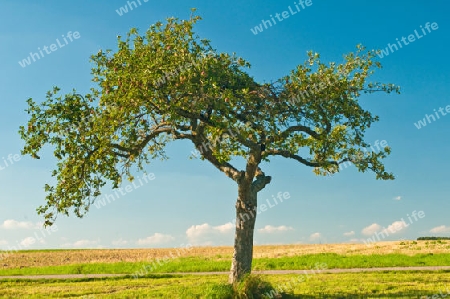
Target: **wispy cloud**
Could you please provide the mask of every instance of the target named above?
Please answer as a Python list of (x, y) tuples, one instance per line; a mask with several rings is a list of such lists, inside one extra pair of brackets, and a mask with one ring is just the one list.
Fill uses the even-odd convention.
[(42, 223), (40, 222), (35, 223), (26, 221), (18, 221), (11, 219), (7, 219), (9, 220), (5, 220), (0, 226), (0, 228), (5, 229), (37, 229), (42, 228)]
[(379, 224), (375, 223), (372, 224), (362, 229), (362, 234), (367, 235), (371, 235), (377, 232), (381, 229), (381, 226)]
[(139, 239), (136, 243), (139, 245), (158, 245), (170, 242), (171, 241), (175, 240), (176, 239), (172, 236), (159, 233), (156, 233), (153, 235), (143, 239)]
[(393, 198), (393, 200), (397, 200), (398, 201), (402, 199), (402, 196), (397, 196)]
[(353, 231), (349, 231), (351, 232), (344, 232), (343, 235), (346, 236), (351, 236), (355, 235), (355, 232)]
[(318, 232), (311, 234), (309, 238), (311, 241), (318, 240), (323, 236)]
[(24, 247), (28, 247), (36, 243), (37, 240), (40, 244), (45, 244), (45, 240), (44, 239), (40, 239), (38, 240), (32, 237), (28, 237), (24, 239), (20, 242), (20, 245)]
[(399, 232), (405, 228), (407, 227), (405, 222), (403, 221), (395, 221), (385, 229), (383, 231), (387, 232), (390, 234), (394, 234)]
[(272, 233), (288, 231), (293, 230), (293, 228), (284, 225), (276, 227), (271, 225), (266, 225), (264, 228), (258, 229), (258, 232), (263, 233)]
[(446, 225), (443, 225), (435, 227), (430, 230), (430, 233), (450, 233), (450, 227), (444, 226)]
[(120, 239), (114, 240), (112, 241), (112, 245), (117, 246), (123, 246), (128, 244), (129, 242), (125, 240), (121, 239), (123, 238), (118, 238)]

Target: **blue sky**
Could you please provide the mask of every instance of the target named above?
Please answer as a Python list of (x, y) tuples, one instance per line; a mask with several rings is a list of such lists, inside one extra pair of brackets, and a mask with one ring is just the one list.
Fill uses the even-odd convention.
[[(205, 161), (189, 159), (193, 146), (186, 142), (169, 143), (167, 150), (170, 160), (153, 162), (145, 168), (153, 177), (117, 195), (109, 188), (103, 192), (115, 196), (116, 200), (98, 209), (94, 205), (83, 219), (59, 216), (53, 232), (41, 231), (36, 208), (45, 202), (44, 184), (53, 182), (51, 172), (56, 162), (48, 147), (40, 160), (17, 156), (23, 145), (17, 129), (27, 121), (26, 100), (30, 97), (37, 101), (43, 100), (46, 92), (56, 85), (66, 94), (74, 88), (84, 94), (92, 87), (89, 57), (100, 49), (116, 49), (116, 35), (124, 35), (131, 27), (138, 27), (142, 34), (151, 24), (171, 16), (187, 19), (191, 8), (196, 6), (203, 19), (194, 30), (202, 37), (211, 40), (214, 48), (221, 52), (235, 52), (253, 65), (249, 73), (260, 82), (276, 80), (305, 61), (308, 49), (320, 53), (323, 62), (343, 62), (342, 55), (351, 51), (360, 43), (371, 49), (383, 49), (390, 54), (378, 60), (384, 65), (371, 79), (401, 85), (402, 94), (375, 94), (359, 98), (363, 106), (381, 117), (379, 121), (366, 134), (368, 144), (384, 141), (392, 148), (392, 154), (385, 161), (386, 168), (397, 176), (395, 181), (376, 181), (373, 173), (358, 173), (352, 165), (332, 177), (316, 177), (310, 168), (286, 159), (275, 159), (261, 166), (266, 174), (272, 176), (272, 181), (259, 195), (260, 203), (270, 201), (272, 206), (257, 216), (255, 244), (329, 243), (361, 242), (386, 228), (390, 235), (382, 240), (414, 239), (423, 235), (450, 236), (450, 186), (448, 177), (450, 144), (449, 135), (450, 118), (445, 111), (450, 102), (450, 83), (448, 54), (450, 26), (448, 15), (450, 4), (446, 0), (401, 2), (379, 1), (368, 4), (363, 1), (305, 1), (302, 7), (299, 1), (166, 1), (140, 0), (132, 10), (116, 12), (129, 4), (122, 0), (100, 1), (23, 1), (3, 0), (0, 12), (0, 104), (0, 248), (8, 250), (12, 246), (27, 248), (93, 248), (178, 247), (188, 243), (195, 245), (232, 245), (234, 209), (237, 192), (236, 184)], [(55, 43), (58, 38), (62, 45), (23, 68), (19, 63), (33, 52)], [(284, 11), (286, 18), (254, 34), (255, 27)], [(388, 43), (395, 44), (403, 37), (407, 38), (401, 48), (389, 50)], [(290, 194), (275, 206), (272, 199), (280, 192)], [(424, 32), (427, 22), (435, 28)], [(67, 40), (70, 30), (74, 38)]]

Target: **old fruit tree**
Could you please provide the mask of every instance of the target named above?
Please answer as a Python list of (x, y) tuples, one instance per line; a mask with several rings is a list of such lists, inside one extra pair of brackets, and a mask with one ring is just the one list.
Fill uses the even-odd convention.
[[(52, 225), (58, 214), (68, 215), (72, 212), (81, 218), (100, 194), (106, 183), (111, 182), (116, 189), (124, 179), (133, 180), (132, 167), (142, 170), (154, 158), (165, 158), (165, 144), (177, 140), (189, 140), (200, 153), (200, 158), (209, 162), (235, 182), (237, 187), (235, 241), (229, 282), (235, 282), (251, 271), (255, 217), (241, 222), (239, 216), (253, 212), (257, 206), (257, 194), (272, 180), (259, 166), (274, 156), (285, 157), (313, 169), (317, 175), (326, 175), (338, 172), (340, 163), (352, 162), (360, 172), (373, 171), (378, 179), (394, 179), (381, 162), (391, 151), (387, 146), (377, 153), (366, 151), (365, 132), (378, 118), (362, 108), (357, 99), (364, 93), (400, 91), (397, 86), (367, 81), (368, 77), (381, 65), (375, 61), (376, 53), (358, 45), (356, 52), (345, 55), (343, 64), (322, 63), (317, 53), (309, 52), (306, 62), (297, 66), (287, 75), (270, 83), (258, 83), (244, 71), (251, 64), (234, 54), (218, 53), (207, 40), (201, 39), (193, 32), (193, 27), (201, 17), (193, 15), (189, 20), (169, 19), (154, 24), (142, 35), (132, 28), (125, 38), (118, 36), (118, 50), (101, 50), (91, 57), (94, 65), (92, 69), (93, 79), (97, 84), (88, 94), (82, 95), (73, 90), (69, 94), (61, 95), (57, 86), (48, 92), (46, 100), (38, 103), (29, 98), (27, 111), (30, 117), (27, 125), (21, 127), (19, 132), (25, 143), (22, 153), (36, 158), (44, 145), (51, 144), (58, 162), (53, 173), (57, 180), (55, 185), (46, 185), (46, 203), (36, 210), (45, 217), (45, 225)], [(237, 156), (246, 160), (245, 169), (239, 169), (232, 165)]]

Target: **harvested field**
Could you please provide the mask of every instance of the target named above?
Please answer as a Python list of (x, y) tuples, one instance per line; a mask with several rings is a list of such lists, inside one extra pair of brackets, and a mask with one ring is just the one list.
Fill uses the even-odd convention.
[[(232, 256), (233, 247), (194, 247), (190, 248), (144, 249), (98, 249), (31, 251), (22, 251), (10, 253), (0, 263), (1, 268), (6, 269), (29, 267), (57, 266), (74, 264), (89, 263), (102, 263), (135, 262), (146, 261), (167, 256), (174, 255), (182, 257), (210, 257), (216, 260), (230, 260)], [(333, 253), (349, 255), (356, 254), (378, 254), (397, 253), (409, 255), (432, 253), (450, 253), (450, 241), (395, 241), (393, 242), (380, 242), (370, 246), (363, 244), (308, 244), (286, 245), (275, 245), (255, 246), (254, 251), (254, 258), (260, 258), (265, 257), (272, 258), (321, 253)]]

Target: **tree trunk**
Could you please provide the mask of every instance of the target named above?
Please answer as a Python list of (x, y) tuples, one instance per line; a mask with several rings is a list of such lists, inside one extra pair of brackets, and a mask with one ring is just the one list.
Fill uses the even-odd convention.
[(251, 273), (252, 260), (253, 256), (253, 238), (256, 219), (257, 197), (257, 192), (251, 188), (244, 188), (239, 186), (238, 196), (236, 204), (236, 223), (234, 245), (234, 250), (230, 275), (229, 276), (229, 283), (234, 283), (239, 281), (246, 274)]

